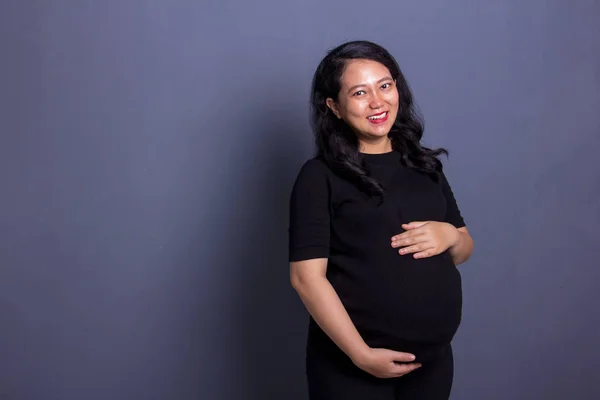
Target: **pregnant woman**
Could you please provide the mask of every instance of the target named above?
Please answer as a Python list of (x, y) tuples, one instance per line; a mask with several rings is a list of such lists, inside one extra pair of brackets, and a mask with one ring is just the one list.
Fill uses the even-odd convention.
[(311, 99), (311, 122), (316, 138), (317, 154), (302, 166), (295, 181), (290, 200), (289, 254), (291, 282), (310, 314), (306, 360), (309, 395), (311, 400), (440, 400), (449, 398), (453, 377), (452, 340), (460, 324), (462, 303), (460, 274), (456, 267), (471, 256), (473, 243), (438, 157), (447, 151), (430, 149), (422, 145), (423, 126), (414, 109), (411, 92), (395, 59), (382, 47), (367, 41), (353, 41), (335, 48), (322, 60), (314, 75)]

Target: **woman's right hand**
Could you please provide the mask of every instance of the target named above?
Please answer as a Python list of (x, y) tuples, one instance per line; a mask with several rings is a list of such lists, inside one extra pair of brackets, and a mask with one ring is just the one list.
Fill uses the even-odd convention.
[(359, 368), (372, 375), (379, 378), (393, 378), (405, 375), (422, 366), (420, 363), (410, 363), (415, 360), (414, 355), (381, 348), (370, 348), (354, 362)]

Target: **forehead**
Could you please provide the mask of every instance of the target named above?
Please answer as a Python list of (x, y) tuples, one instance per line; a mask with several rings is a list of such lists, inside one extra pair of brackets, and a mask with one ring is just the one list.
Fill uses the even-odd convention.
[(387, 67), (378, 62), (370, 60), (357, 59), (348, 61), (341, 78), (342, 86), (349, 87), (356, 85), (373, 83), (387, 77), (391, 78), (391, 74)]

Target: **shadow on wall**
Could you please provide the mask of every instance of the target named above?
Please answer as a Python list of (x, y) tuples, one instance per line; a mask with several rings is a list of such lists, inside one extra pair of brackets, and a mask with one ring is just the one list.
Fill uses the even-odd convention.
[(264, 400), (275, 399), (298, 400), (307, 398), (304, 360), (308, 315), (289, 281), (288, 246), (289, 197), (294, 180), (302, 163), (311, 155), (312, 135), (301, 110), (305, 109), (302, 104), (288, 104), (276, 109), (267, 106), (261, 110), (262, 118), (248, 131), (255, 132), (258, 140), (248, 140), (245, 150), (248, 164), (242, 173), (245, 182), (242, 196), (236, 204), (241, 220), (236, 222), (237, 230), (234, 235), (241, 241), (234, 258), (239, 272), (234, 316), (243, 356), (243, 400)]

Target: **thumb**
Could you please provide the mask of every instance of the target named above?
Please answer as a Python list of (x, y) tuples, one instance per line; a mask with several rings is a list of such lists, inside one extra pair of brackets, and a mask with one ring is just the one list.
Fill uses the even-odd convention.
[(407, 224), (402, 224), (402, 228), (407, 230), (409, 229), (413, 229), (418, 228), (428, 223), (426, 222), (428, 221), (414, 221)]

